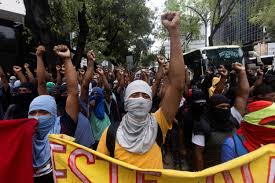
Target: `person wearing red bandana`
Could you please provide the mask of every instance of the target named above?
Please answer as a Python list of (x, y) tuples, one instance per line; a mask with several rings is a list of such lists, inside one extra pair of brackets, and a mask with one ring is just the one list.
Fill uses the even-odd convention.
[(257, 101), (253, 102), (247, 106), (248, 114), (244, 115), (244, 120), (242, 121), (239, 129), (234, 133), (232, 137), (227, 138), (222, 146), (221, 157), (222, 162), (225, 162), (246, 154), (255, 150), (267, 144), (275, 143), (275, 103), (269, 101), (265, 101)]

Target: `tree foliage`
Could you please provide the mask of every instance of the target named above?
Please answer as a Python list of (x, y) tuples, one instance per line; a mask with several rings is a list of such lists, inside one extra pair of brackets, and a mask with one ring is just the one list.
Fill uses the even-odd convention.
[[(32, 13), (31, 17), (34, 21), (37, 26), (31, 29), (34, 35), (37, 35), (41, 29), (38, 22), (42, 22), (43, 31), (48, 31), (52, 36), (48, 42), (52, 42), (53, 45), (64, 40), (69, 41), (69, 33), (73, 33), (77, 36), (74, 37), (72, 47), (76, 49), (76, 54), (80, 55), (77, 62), (79, 63), (81, 56), (85, 54), (85, 51), (92, 48), (96, 52), (99, 59), (104, 59), (111, 60), (118, 63), (122, 63), (125, 61), (125, 57), (129, 54), (128, 48), (138, 43), (137, 39), (146, 42), (150, 42), (148, 36), (151, 32), (152, 28), (152, 12), (145, 5), (145, 0), (103, 0), (99, 1), (95, 0), (49, 0), (46, 9), (37, 8), (42, 11), (46, 11), (49, 14), (43, 13), (44, 16), (37, 16), (42, 18), (37, 22), (36, 14), (41, 14), (36, 11)], [(40, 7), (39, 3), (29, 0), (25, 0), (25, 4), (29, 4), (29, 7)], [(45, 42), (40, 38), (39, 42)], [(46, 0), (40, 0), (45, 3), (46, 3)], [(147, 49), (147, 47), (142, 49)]]
[[(165, 11), (180, 11), (181, 13), (181, 26), (180, 30), (181, 30), (182, 41), (185, 46), (187, 46), (190, 42), (192, 40), (196, 37), (200, 35), (200, 31), (201, 21), (200, 17), (195, 13), (189, 13), (191, 12), (186, 10), (188, 10), (186, 6), (193, 2), (194, 1), (178, 0), (166, 0), (165, 3)], [(165, 39), (169, 36), (168, 35), (167, 31), (163, 28), (159, 29), (161, 30), (159, 36), (161, 39)]]
[(253, 13), (250, 20), (253, 23), (262, 26), (266, 26), (267, 30), (267, 32), (271, 38), (275, 39), (275, 12), (275, 1), (273, 0), (257, 0), (254, 7), (253, 8)]

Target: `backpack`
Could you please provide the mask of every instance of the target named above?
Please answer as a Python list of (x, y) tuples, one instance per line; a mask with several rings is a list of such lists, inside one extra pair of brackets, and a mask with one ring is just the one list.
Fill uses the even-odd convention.
[[(116, 133), (120, 123), (118, 122), (114, 122), (116, 123), (111, 123), (107, 131), (106, 144), (108, 150), (110, 154), (110, 157), (114, 158), (114, 154), (116, 138)], [(161, 147), (163, 143), (163, 135), (160, 127), (158, 123), (158, 129), (157, 133), (156, 142), (160, 148), (161, 148)]]

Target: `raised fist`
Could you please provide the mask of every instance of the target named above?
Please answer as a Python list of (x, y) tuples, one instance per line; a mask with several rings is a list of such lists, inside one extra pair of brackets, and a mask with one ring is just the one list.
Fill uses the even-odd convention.
[(85, 73), (85, 70), (83, 69), (78, 69), (79, 73), (82, 75), (86, 74)]
[(234, 70), (239, 72), (240, 71), (245, 71), (245, 67), (240, 63), (236, 62), (232, 64), (232, 67)]
[(162, 55), (158, 55), (157, 58), (158, 64), (160, 65), (164, 64), (165, 60), (163, 56)]
[(161, 17), (162, 24), (163, 24), (166, 29), (170, 32), (174, 30), (175, 30), (179, 31), (180, 25), (180, 13), (178, 12), (170, 12), (163, 14)]
[(54, 47), (54, 51), (56, 54), (57, 55), (62, 59), (72, 58), (71, 57), (71, 56), (69, 48), (65, 45), (59, 45)]
[(24, 66), (25, 69), (29, 68), (29, 64), (27, 63), (25, 63)]
[(61, 70), (61, 66), (60, 65), (56, 65), (56, 70), (59, 71)]
[(36, 56), (41, 56), (39, 57), (43, 56), (43, 55), (45, 52), (45, 47), (43, 45), (39, 45), (36, 49)]
[(93, 50), (91, 50), (87, 52), (87, 57), (88, 61), (92, 61), (95, 62), (96, 58), (95, 54), (94, 54)]
[(100, 68), (97, 68), (96, 71), (99, 75), (103, 76), (104, 75), (104, 71)]
[(15, 73), (21, 72), (22, 70), (23, 69), (19, 66), (13, 66), (13, 69)]
[(226, 78), (228, 74), (228, 72), (226, 68), (222, 65), (221, 65), (219, 69), (218, 70), (218, 71), (221, 76), (221, 77)]

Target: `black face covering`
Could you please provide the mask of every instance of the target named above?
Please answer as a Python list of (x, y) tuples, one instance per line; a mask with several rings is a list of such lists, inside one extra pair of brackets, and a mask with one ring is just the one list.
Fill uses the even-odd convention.
[(199, 120), (201, 115), (202, 115), (205, 109), (205, 104), (207, 103), (202, 102), (200, 103), (192, 103), (191, 108), (192, 115), (194, 119)]
[(31, 93), (26, 93), (22, 94), (19, 94), (15, 96), (15, 104), (19, 105), (23, 107), (23, 106), (28, 108), (31, 102), (34, 98), (33, 94)]
[(234, 128), (234, 126), (232, 122), (231, 123), (230, 114), (230, 109), (221, 109), (214, 107), (209, 107), (208, 111), (209, 111), (210, 122), (210, 126), (214, 129), (218, 131), (232, 131)]
[(219, 94), (215, 94), (209, 99), (208, 104), (207, 110), (207, 114), (211, 128), (218, 131), (224, 131), (226, 132), (231, 131), (234, 129), (234, 125), (231, 120), (231, 116), (230, 109), (222, 109), (215, 107), (220, 104), (225, 103), (229, 104), (228, 99), (224, 96)]

